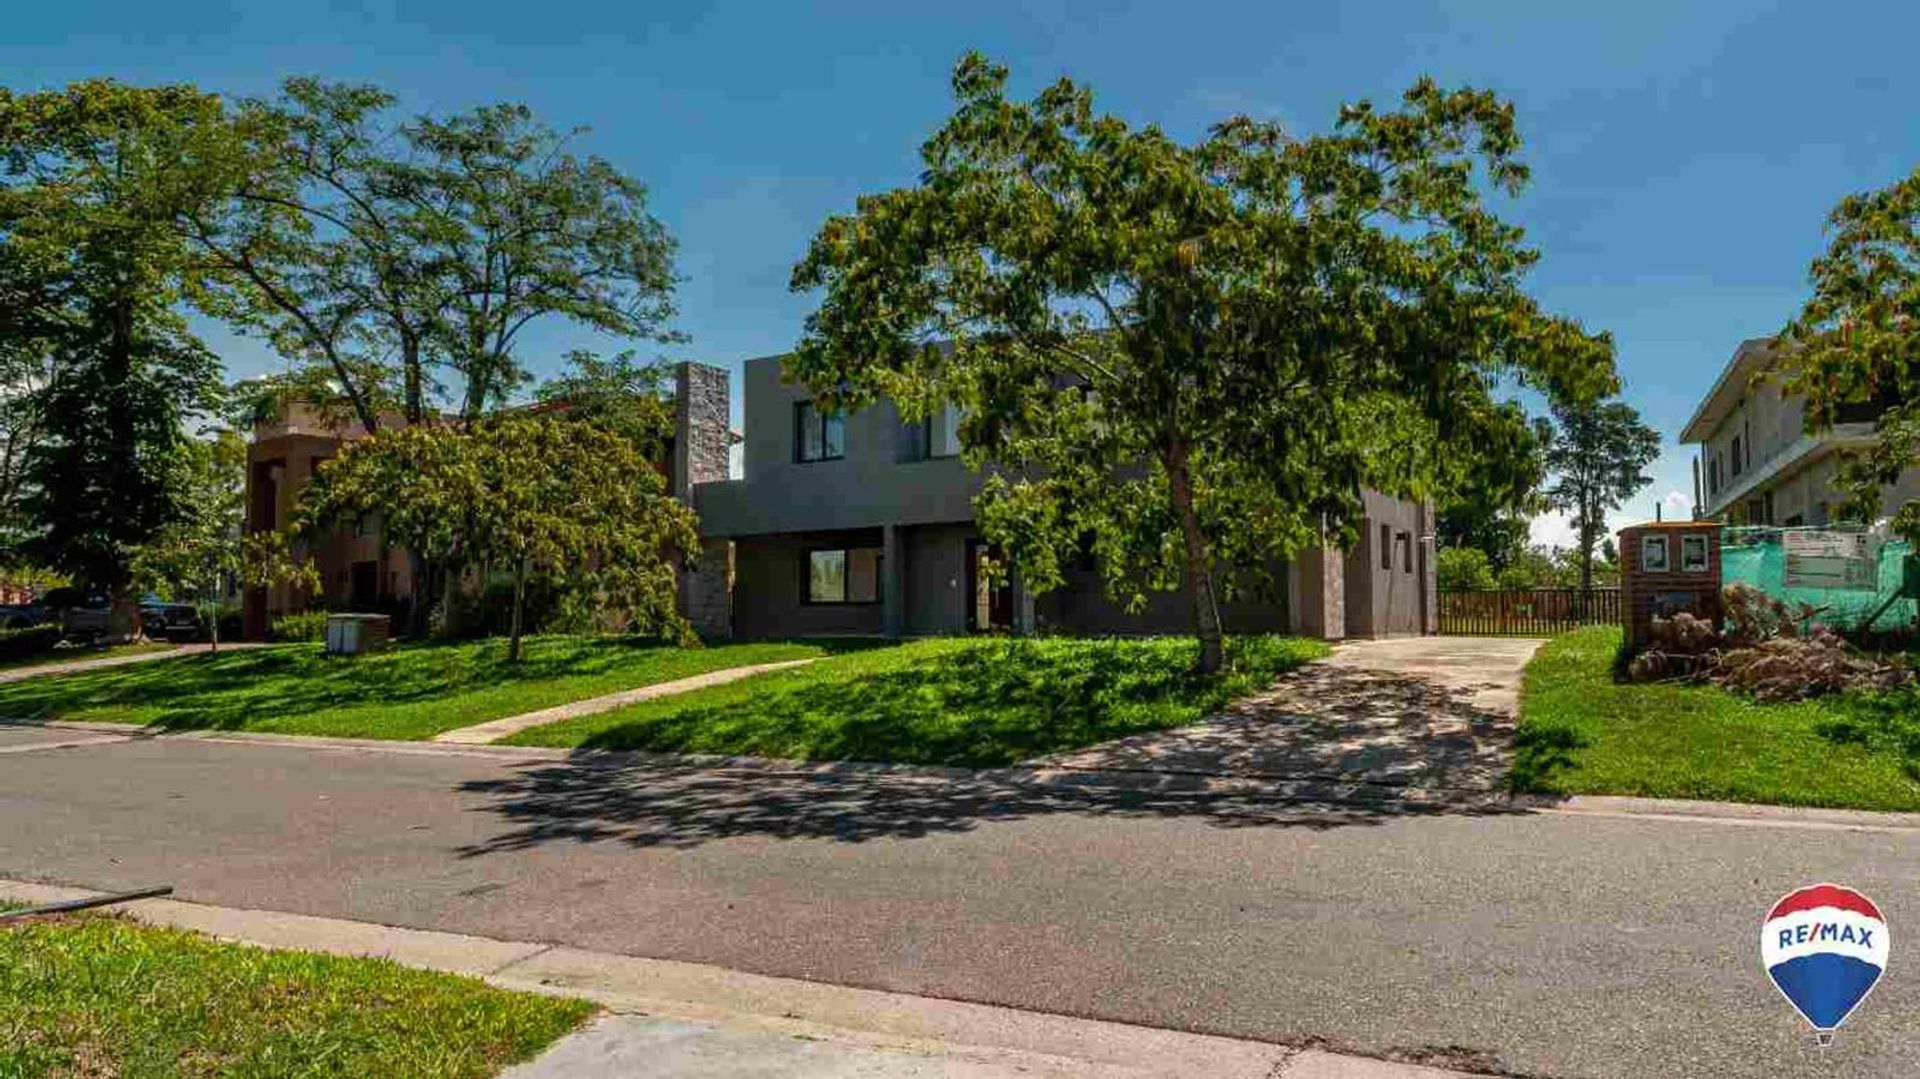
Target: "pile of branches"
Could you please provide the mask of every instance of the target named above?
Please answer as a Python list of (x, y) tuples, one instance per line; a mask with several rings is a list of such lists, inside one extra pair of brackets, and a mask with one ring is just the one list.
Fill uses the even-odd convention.
[(1887, 690), (1913, 683), (1914, 673), (1903, 654), (1885, 658), (1852, 648), (1835, 630), (1816, 621), (1821, 610), (1801, 603), (1796, 610), (1749, 585), (1737, 583), (1725, 589), (1725, 628), (1686, 613), (1652, 620), (1648, 647), (1631, 660), (1626, 671), (1633, 682), (1690, 682), (1714, 684), (1769, 702), (1805, 699), (1835, 692)]

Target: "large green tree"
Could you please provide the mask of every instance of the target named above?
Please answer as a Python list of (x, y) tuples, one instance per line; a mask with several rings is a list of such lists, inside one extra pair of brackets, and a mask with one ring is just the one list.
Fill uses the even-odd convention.
[(24, 546), (33, 559), (115, 596), (115, 630), (130, 633), (132, 560), (138, 545), (179, 515), (171, 467), (187, 415), (214, 403), (219, 364), (188, 330), (178, 308), (190, 261), (173, 225), (178, 215), (220, 197), (218, 178), (183, 159), (183, 149), (226, 124), (219, 99), (188, 87), (132, 88), (108, 81), (89, 81), (55, 91), (17, 95), (0, 89), (0, 273), (17, 307), (0, 318), (1, 351), (43, 366), (44, 384), (34, 392), (34, 417), (41, 434), (26, 456), (24, 513), (34, 524)]
[(1064, 79), (1025, 102), (1008, 97), (1006, 70), (970, 53), (954, 69), (955, 113), (924, 145), (919, 184), (861, 198), (854, 212), (827, 220), (793, 275), (793, 287), (821, 294), (789, 369), (830, 403), (852, 408), (891, 393), (912, 416), (957, 403), (964, 454), (974, 467), (993, 466), (976, 508), (981, 526), (1037, 589), (1058, 584), (1065, 561), (1090, 548), (1116, 597), (1138, 605), (1149, 590), (1183, 589), (1191, 598), (1199, 671), (1217, 670), (1223, 655), (1218, 600), (1306, 546), (1351, 539), (1364, 486), (1411, 498), (1446, 495), (1486, 457), (1512, 451), (1513, 417), (1492, 398), (1502, 377), (1558, 395), (1591, 396), (1614, 388), (1610, 341), (1543, 312), (1521, 287), (1536, 254), (1486, 206), (1483, 191), (1515, 192), (1527, 181), (1511, 107), (1488, 92), (1416, 83), (1396, 109), (1346, 105), (1329, 133), (1300, 137), (1247, 116), (1226, 119), (1192, 144), (1096, 111), (1090, 91)]
[[(203, 146), (236, 194), (180, 221), (203, 258), (195, 301), (205, 309), (269, 337), (280, 352), (310, 366), (261, 388), (260, 400), (301, 397), (377, 431), (392, 410), (406, 427), (427, 423), (446, 401), (442, 375), (454, 381), (451, 404), (469, 421), (500, 405), (526, 380), (518, 344), (525, 327), (547, 318), (629, 338), (671, 340), (674, 242), (648, 210), (645, 186), (600, 158), (572, 153), (568, 140), (518, 105), (487, 106), (446, 117), (397, 115), (393, 95), (369, 86), (291, 78), (276, 99), (239, 102), (228, 142)], [(406, 545), (417, 589), (436, 573), (430, 555)], [(414, 603), (411, 630), (425, 632), (427, 605)]]
[(1805, 397), (1804, 423), (1808, 432), (1823, 432), (1839, 422), (1875, 419), (1875, 441), (1865, 452), (1845, 457), (1836, 478), (1847, 496), (1841, 516), (1869, 522), (1891, 513), (1894, 532), (1920, 545), (1920, 501), (1886, 506), (1886, 491), (1920, 461), (1920, 170), (1882, 189), (1848, 196), (1835, 207), (1827, 220), (1829, 247), (1810, 264), (1811, 295), (1799, 315), (1783, 330), (1785, 390)]
[(321, 365), (347, 408), (369, 431), (378, 429), (383, 408), (396, 406), (409, 426), (434, 412), (443, 371), (457, 380), (457, 407), (468, 419), (500, 404), (525, 380), (517, 343), (526, 326), (549, 317), (623, 337), (671, 339), (674, 242), (648, 210), (646, 187), (600, 158), (572, 153), (566, 136), (542, 124), (523, 105), (491, 105), (446, 117), (397, 118), (393, 95), (369, 86), (291, 78), (277, 99), (240, 102), (230, 143), (203, 148), (231, 168), (235, 196), (181, 220), (206, 260), (202, 306), (267, 335), (284, 354)]
[(648, 210), (646, 186), (599, 157), (574, 155), (568, 143), (581, 132), (556, 133), (522, 105), (504, 104), (478, 108), (443, 119), (424, 115), (402, 128), (411, 152), (400, 191), (407, 207), (407, 227), (438, 274), (444, 275), (446, 304), (434, 324), (437, 345), (462, 380), (460, 412), (470, 419), (502, 403), (528, 379), (516, 347), (524, 327), (542, 318), (559, 317), (591, 330), (627, 339), (679, 340), (665, 325), (673, 315), (674, 241)]
[(1553, 480), (1544, 492), (1548, 505), (1573, 515), (1581, 590), (1592, 588), (1594, 549), (1605, 534), (1607, 515), (1652, 481), (1646, 470), (1660, 454), (1660, 435), (1641, 421), (1636, 410), (1619, 400), (1554, 404), (1555, 433), (1546, 461)]
[(676, 608), (676, 570), (699, 545), (692, 510), (666, 494), (664, 477), (627, 439), (592, 424), (548, 416), (507, 414), (480, 420), (469, 427), (440, 425), (390, 430), (351, 444), (322, 468), (302, 496), (299, 525), (309, 533), (378, 515), (387, 534), (428, 553), (452, 570), (502, 568), (513, 576), (513, 605), (508, 658), (519, 659), (527, 580), (537, 568), (559, 581), (574, 599), (621, 615), (636, 631), (690, 640), (690, 630)]

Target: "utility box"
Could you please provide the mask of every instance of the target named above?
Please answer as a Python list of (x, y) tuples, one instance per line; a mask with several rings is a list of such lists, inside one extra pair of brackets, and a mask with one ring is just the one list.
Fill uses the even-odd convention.
[(390, 616), (382, 614), (341, 613), (328, 615), (325, 635), (326, 653), (332, 655), (349, 655), (384, 651), (390, 639)]
[(1652, 619), (1686, 612), (1718, 627), (1723, 614), (1720, 522), (1711, 521), (1650, 522), (1621, 529), (1617, 538), (1621, 568), (1621, 608), (1627, 648), (1633, 652), (1647, 645)]

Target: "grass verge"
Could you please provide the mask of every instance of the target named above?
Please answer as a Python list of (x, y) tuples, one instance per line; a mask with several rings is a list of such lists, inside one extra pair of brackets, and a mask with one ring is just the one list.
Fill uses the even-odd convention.
[(860, 653), (525, 731), (507, 740), (518, 744), (992, 767), (1136, 733), (1196, 723), (1238, 697), (1264, 688), (1280, 673), (1327, 652), (1316, 640), (1250, 636), (1228, 642), (1228, 669), (1212, 679), (1188, 674), (1196, 649), (1191, 638), (1076, 640), (945, 639), (917, 642), (882, 651)]
[(505, 640), (401, 643), (384, 653), (353, 657), (328, 657), (320, 644), (297, 644), (190, 657), (0, 684), (0, 718), (131, 722), (167, 728), (201, 728), (393, 739), (423, 739), (451, 729), (587, 698), (734, 666), (820, 656), (861, 646), (864, 642), (772, 642), (687, 649), (632, 638), (552, 636), (527, 639), (521, 662), (507, 662)]
[(0, 926), (0, 1076), (109, 1076), (145, 1079), (204, 1077), (408, 1076), (429, 1079), (480, 1079), (535, 1054), (579, 1024), (594, 1010), (587, 1002), (495, 989), (476, 979), (415, 970), (388, 961), (261, 949), (108, 916), (77, 916)]
[(1555, 794), (1607, 794), (1882, 810), (1920, 810), (1920, 696), (1909, 690), (1878, 695), (1848, 694), (1802, 702), (1767, 704), (1711, 687), (1618, 684), (1611, 671), (1622, 638), (1618, 628), (1592, 627), (1563, 635), (1544, 646), (1527, 667), (1511, 782), (1516, 789)]

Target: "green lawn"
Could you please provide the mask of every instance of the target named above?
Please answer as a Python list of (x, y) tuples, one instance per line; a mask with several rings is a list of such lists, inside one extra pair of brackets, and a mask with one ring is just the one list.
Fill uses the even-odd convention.
[(1517, 789), (1551, 793), (1610, 794), (1885, 810), (1920, 810), (1920, 696), (1910, 690), (1878, 695), (1845, 695), (1804, 702), (1766, 704), (1710, 687), (1616, 684), (1611, 670), (1622, 636), (1617, 628), (1595, 627), (1569, 633), (1544, 646), (1527, 668), (1512, 780)]
[(629, 637), (529, 637), (520, 663), (507, 662), (505, 640), (401, 643), (384, 653), (353, 657), (328, 657), (320, 644), (296, 644), (135, 664), (93, 673), (78, 673), (0, 684), (0, 717), (132, 722), (170, 728), (209, 728), (393, 739), (422, 739), (458, 727), (726, 667), (816, 656), (860, 646), (863, 642), (776, 642), (684, 649)]
[(1196, 723), (1235, 698), (1266, 687), (1278, 673), (1326, 653), (1325, 644), (1307, 640), (1253, 636), (1229, 641), (1230, 670), (1216, 678), (1197, 678), (1186, 673), (1196, 651), (1192, 639), (1075, 640), (944, 639), (851, 655), (523, 732), (507, 740), (518, 744), (994, 767), (1131, 734)]
[(406, 1076), (427, 1079), (482, 1079), (535, 1054), (580, 1024), (595, 1009), (587, 1002), (497, 989), (471, 978), (414, 970), (388, 961), (259, 949), (106, 916), (81, 916), (0, 926), (0, 1077), (75, 1076), (126, 1079)]

